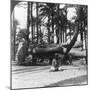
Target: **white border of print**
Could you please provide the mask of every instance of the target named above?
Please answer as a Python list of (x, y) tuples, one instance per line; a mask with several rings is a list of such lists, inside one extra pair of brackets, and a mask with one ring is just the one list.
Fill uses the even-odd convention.
[[(1, 11), (0, 16), (0, 90), (9, 90), (10, 84), (10, 0), (1, 0), (0, 3), (0, 13)], [(89, 11), (90, 7), (90, 0), (43, 0), (43, 2), (47, 2), (62, 3), (77, 4), (82, 4), (86, 5), (84, 4), (88, 5), (88, 12), (89, 10), (88, 15), (88, 39), (90, 38), (90, 29), (89, 31), (90, 27), (89, 25), (90, 21), (89, 23), (90, 17), (89, 19), (90, 13), (90, 9)], [(61, 87), (45, 88), (40, 88), (42, 90), (58, 90), (60, 89), (65, 90), (69, 89), (67, 90), (78, 90), (76, 89), (83, 90), (89, 90), (90, 86), (90, 85), (86, 85), (88, 86), (77, 86)], [(90, 46), (89, 39), (88, 41), (88, 49), (89, 47), (88, 52), (88, 57), (89, 57), (88, 62), (90, 58), (89, 55), (89, 51), (90, 47), (89, 46)], [(42, 2), (42, 0), (29, 0), (32, 1), (37, 1)], [(88, 76), (89, 76), (90, 76), (89, 73), (90, 75), (90, 71), (88, 70)], [(88, 69), (89, 69), (90, 69), (90, 65), (89, 67), (90, 62), (88, 65)], [(90, 79), (89, 77), (88, 77), (88, 84)], [(30, 1), (28, 0), (22, 0), (25, 1)], [(38, 90), (39, 90), (39, 88), (37, 89)], [(27, 90), (29, 90), (28, 88)]]

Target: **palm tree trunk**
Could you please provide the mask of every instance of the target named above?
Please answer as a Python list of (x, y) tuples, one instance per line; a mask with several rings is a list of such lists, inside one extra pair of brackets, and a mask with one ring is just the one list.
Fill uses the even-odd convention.
[(50, 14), (48, 17), (48, 42), (50, 45)]
[(35, 30), (36, 24), (34, 22), (33, 27), (33, 41), (35, 44), (34, 40), (35, 42)]
[(65, 53), (67, 54), (71, 49), (75, 43), (76, 42), (79, 30), (79, 25), (80, 21), (79, 23), (80, 13), (80, 7), (78, 7), (77, 13), (77, 17), (74, 27), (75, 25), (75, 32), (73, 37), (70, 43), (67, 48), (67, 49)]
[[(82, 24), (82, 20), (81, 23), (80, 33), (82, 44), (83, 42), (83, 31)], [(83, 48), (83, 43), (82, 45), (82, 50)]]
[(37, 29), (37, 45), (38, 43), (38, 1), (36, 4), (36, 9), (37, 21), (37, 25), (36, 23), (37, 27), (36, 25)]
[[(59, 45), (61, 45), (62, 41), (62, 31), (63, 30), (59, 29)], [(60, 26), (60, 28), (61, 28), (61, 27)]]
[[(56, 32), (57, 40), (57, 44), (59, 44), (59, 19), (57, 22), (56, 28), (57, 26)], [(59, 18), (59, 4), (57, 4), (57, 18)]]
[(63, 43), (64, 41), (64, 26), (63, 28)]
[(70, 42), (71, 40), (71, 28), (69, 24), (70, 34)]
[(66, 27), (65, 29), (65, 43), (67, 38), (66, 35)]
[(86, 64), (88, 64), (88, 55), (87, 44), (87, 40), (88, 42), (87, 37), (87, 33), (85, 29), (85, 27), (86, 21), (84, 19), (84, 33), (85, 39), (85, 43), (86, 55)]
[(28, 1), (27, 10), (27, 40), (29, 44), (29, 33), (30, 21), (30, 3)]
[[(60, 33), (61, 43), (62, 43), (62, 25), (61, 25), (61, 31), (60, 31), (61, 33)], [(62, 23), (61, 23), (62, 24)]]
[(75, 26), (75, 32), (73, 38), (70, 43), (67, 47), (65, 51), (64, 50), (64, 55), (63, 59), (61, 63), (64, 64), (65, 64), (67, 60), (67, 56), (69, 52), (75, 43), (76, 42), (79, 30), (78, 22)]
[(53, 36), (52, 37), (52, 41), (54, 41), (54, 26), (53, 15), (53, 8), (52, 11), (52, 32)]
[[(66, 21), (65, 32), (65, 43), (67, 39), (66, 33), (67, 27), (67, 20)], [(67, 6), (66, 9), (66, 16), (65, 17), (67, 18)]]
[[(80, 14), (81, 18), (80, 22), (81, 20), (80, 29), (80, 33), (82, 44), (83, 42), (83, 29), (82, 22), (83, 24), (82, 15), (82, 7), (79, 9), (81, 10)], [(82, 50), (83, 48), (83, 43), (82, 45)]]
[(33, 18), (32, 11), (33, 7), (32, 9), (33, 5), (33, 2), (31, 2), (31, 24), (32, 36), (32, 44), (33, 42)]
[(13, 52), (14, 56), (13, 54), (13, 59), (15, 62), (15, 53), (16, 55), (15, 50), (15, 43), (16, 31), (16, 26), (14, 21), (14, 17), (15, 11), (13, 9), (13, 50), (14, 48)]
[(67, 48), (66, 53), (65, 51), (66, 55), (71, 49), (75, 43), (76, 42), (79, 30), (78, 21), (75, 27), (75, 32), (73, 38)]

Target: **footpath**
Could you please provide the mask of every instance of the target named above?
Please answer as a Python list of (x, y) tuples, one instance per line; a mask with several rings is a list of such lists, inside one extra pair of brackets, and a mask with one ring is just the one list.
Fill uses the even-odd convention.
[(88, 65), (83, 65), (79, 64), (82, 62), (80, 60), (78, 61), (73, 62), (73, 65), (70, 65), (62, 66), (62, 69), (59, 71), (55, 72), (51, 72), (50, 70), (50, 66), (18, 66), (14, 64), (12, 64), (12, 89), (27, 88), (32, 88), (47, 87), (60, 86), (75, 85), (80, 85), (87, 84), (88, 79), (87, 66)]

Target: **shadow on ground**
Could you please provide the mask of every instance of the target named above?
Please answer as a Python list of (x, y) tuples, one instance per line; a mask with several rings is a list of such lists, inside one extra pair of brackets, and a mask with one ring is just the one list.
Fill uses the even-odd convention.
[(82, 75), (84, 76), (80, 76), (73, 78), (72, 78), (65, 80), (55, 83), (45, 86), (46, 87), (58, 87), (63, 86), (76, 85), (87, 85), (88, 83), (88, 76), (86, 75)]

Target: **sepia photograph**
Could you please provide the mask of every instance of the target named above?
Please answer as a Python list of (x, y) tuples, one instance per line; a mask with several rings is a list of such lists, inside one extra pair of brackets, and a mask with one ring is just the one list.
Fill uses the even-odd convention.
[(10, 11), (10, 20), (11, 28), (10, 32), (11, 36), (10, 42), (11, 42), (11, 71), (10, 70), (11, 75), (10, 79), (11, 87), (12, 90), (27, 89), (45, 88), (58, 87), (75, 86), (88, 85), (88, 5), (77, 4), (71, 3), (73, 4), (61, 3), (39, 2), (27, 0), (28, 1), (20, 0), (22, 1), (16, 0), (11, 0)]

